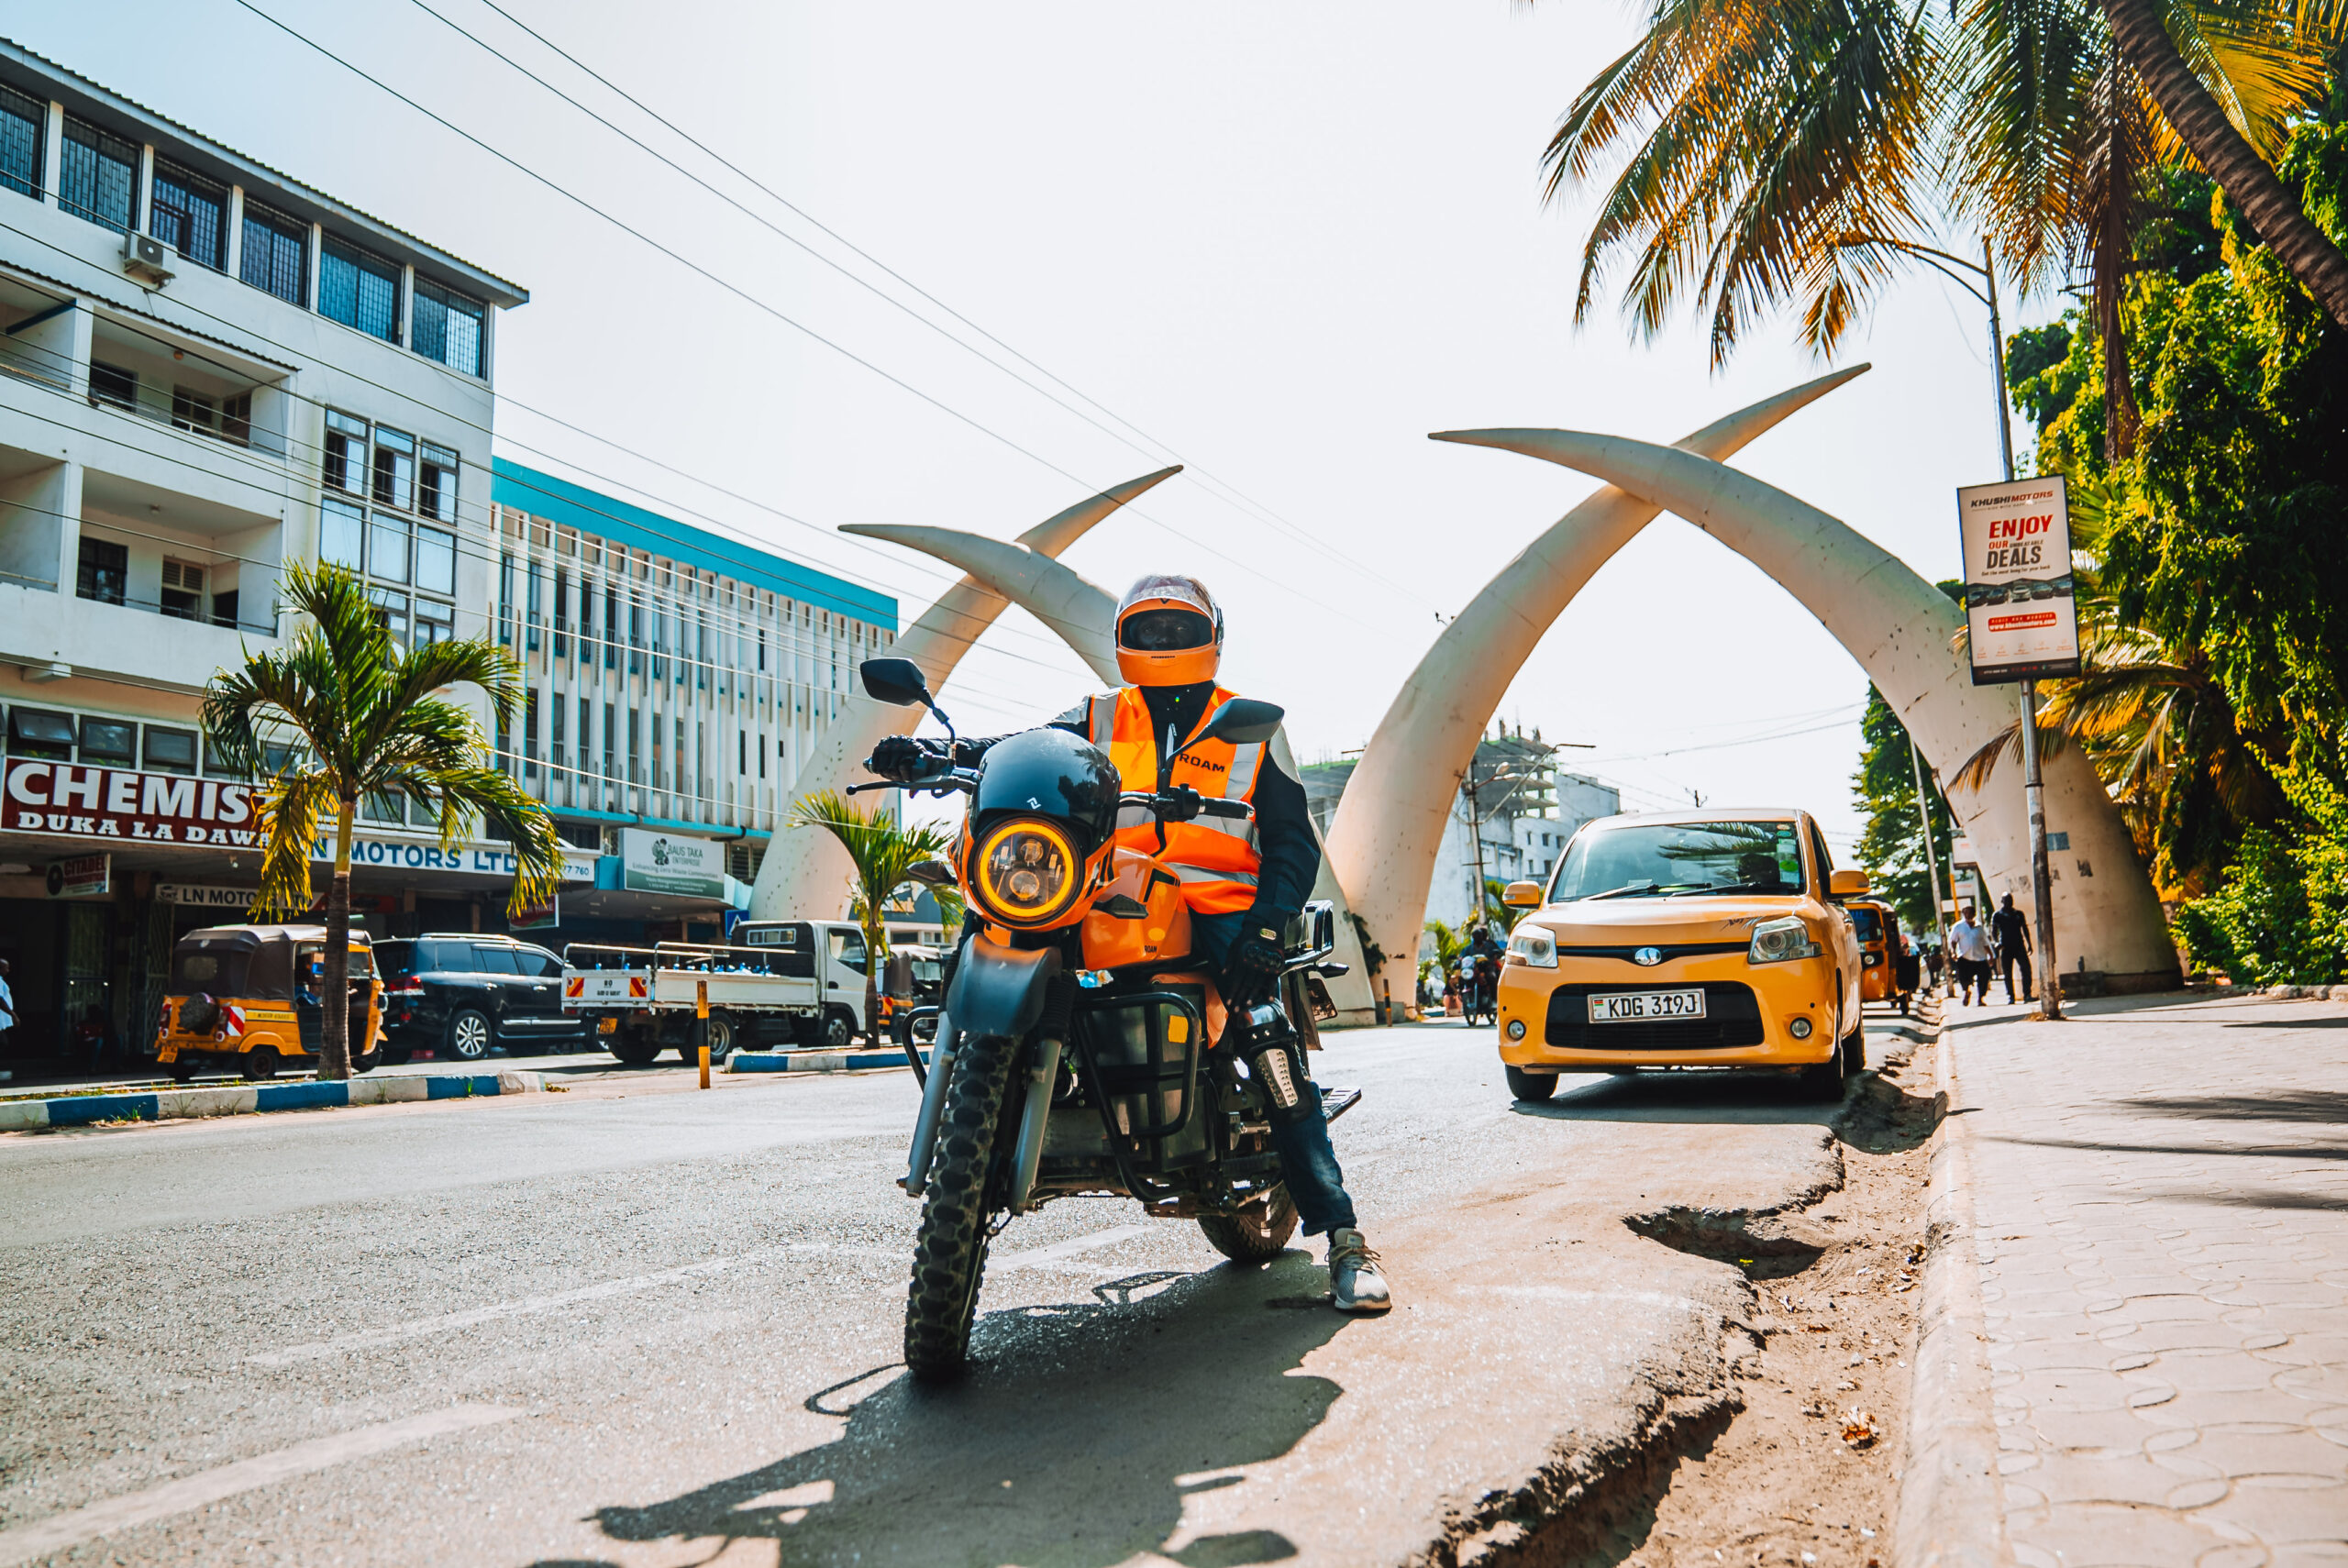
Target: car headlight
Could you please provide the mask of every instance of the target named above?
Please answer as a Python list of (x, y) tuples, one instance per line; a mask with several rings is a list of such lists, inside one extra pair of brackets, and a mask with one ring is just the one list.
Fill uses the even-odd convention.
[(984, 911), (1008, 926), (1031, 928), (1048, 924), (1068, 911), (1080, 889), (1083, 860), (1063, 830), (1047, 820), (1013, 817), (995, 825), (982, 837), (974, 855), (974, 890)]
[(1557, 952), (1554, 935), (1545, 929), (1522, 923), (1511, 935), (1504, 956), (1504, 962), (1512, 962), (1536, 967), (1557, 968)]
[(1749, 964), (1757, 965), (1815, 957), (1823, 950), (1812, 938), (1806, 924), (1799, 917), (1784, 917), (1761, 922), (1755, 928), (1747, 955)]

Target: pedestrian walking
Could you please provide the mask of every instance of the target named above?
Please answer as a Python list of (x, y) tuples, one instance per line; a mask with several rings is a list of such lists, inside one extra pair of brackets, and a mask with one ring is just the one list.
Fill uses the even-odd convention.
[(2018, 963), (2021, 971), (2023, 1001), (2035, 999), (2028, 921), (2015, 906), (2011, 892), (2002, 896), (2000, 907), (1992, 914), (1990, 922), (1997, 944), (1998, 959), (2009, 1004), (2014, 1001), (2014, 969)]
[(1975, 910), (1969, 903), (1962, 906), (1958, 922), (1950, 927), (1948, 936), (1960, 1000), (1968, 1006), (1974, 1003), (1977, 988), (1978, 1002), (1986, 1006), (1991, 974), (1992, 948), (1988, 931), (1975, 921)]
[(6, 1054), (11, 1043), (10, 1038), (17, 1021), (12, 993), (7, 977), (12, 969), (8, 960), (0, 959), (0, 1055)]

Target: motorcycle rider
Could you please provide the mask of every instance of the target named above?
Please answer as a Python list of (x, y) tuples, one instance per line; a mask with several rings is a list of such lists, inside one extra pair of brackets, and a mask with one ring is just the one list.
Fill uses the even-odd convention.
[[(1256, 810), (1249, 821), (1207, 818), (1165, 824), (1164, 856), (1181, 875), (1196, 955), (1219, 968), (1225, 1006), (1275, 996), (1285, 956), (1280, 933), (1311, 893), (1321, 858), (1301, 786), (1280, 769), (1267, 746), (1206, 743), (1178, 759), (1171, 780), (1207, 796), (1247, 800)], [(1128, 791), (1156, 791), (1160, 786), (1160, 761), (1235, 694), (1216, 684), (1224, 630), (1223, 614), (1204, 585), (1187, 576), (1151, 574), (1135, 582), (1117, 609), (1115, 642), (1120, 672), (1130, 685), (1077, 704), (1050, 723), (1086, 738), (1108, 753)], [(1305, 1234), (1327, 1234), (1333, 1304), (1350, 1313), (1384, 1311), (1391, 1296), (1359, 1228), (1335, 1158), (1316, 1086), (1306, 1081), (1299, 1112), (1272, 1125), (1271, 1137)], [(915, 777), (928, 759), (947, 755), (947, 742), (893, 735), (877, 745), (867, 766), (884, 778)], [(1145, 812), (1121, 821), (1115, 841), (1126, 847), (1158, 855), (1158, 823)], [(999, 736), (954, 742), (952, 762), (972, 767)]]
[(1496, 989), (1499, 968), (1505, 948), (1496, 940), (1489, 923), (1479, 923), (1472, 930), (1470, 941), (1463, 955), (1471, 978), (1466, 1010), (1471, 1021), (1477, 1017), (1496, 1014)]

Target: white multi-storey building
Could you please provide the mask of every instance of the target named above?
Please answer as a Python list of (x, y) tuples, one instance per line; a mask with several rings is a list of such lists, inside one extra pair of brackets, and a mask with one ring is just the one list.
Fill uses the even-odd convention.
[[(204, 756), (196, 723), (201, 690), (215, 671), (294, 632), (276, 605), (283, 564), (324, 557), (363, 571), (382, 618), (403, 639), (426, 640), (484, 631), (496, 558), (488, 465), (498, 312), (525, 303), (522, 289), (15, 46), (0, 41), (0, 690), (7, 752), (0, 833), (0, 948), (24, 1013), (19, 1049), (50, 1041), (98, 1007), (126, 1038), (142, 1037), (174, 932), (234, 917), (257, 868), (244, 785)], [(415, 915), (418, 892), (481, 903), (503, 883), (493, 849), (435, 859), (420, 829), (377, 822), (356, 889), (370, 919)], [(49, 871), (88, 857), (52, 893)]]
[[(792, 801), (791, 781), (857, 681), (857, 665), (894, 643), (898, 613), (893, 598), (500, 458), (492, 479), (497, 554), (492, 614), (496, 636), (523, 660), (531, 696), (518, 724), (499, 734), (499, 752), (530, 791), (547, 803), (571, 843), (621, 855), (623, 829), (698, 836), (725, 843), (726, 872), (742, 885), (755, 880), (757, 861)], [(611, 900), (566, 896), (565, 913), (617, 913)], [(606, 887), (626, 887), (626, 866), (604, 868)]]

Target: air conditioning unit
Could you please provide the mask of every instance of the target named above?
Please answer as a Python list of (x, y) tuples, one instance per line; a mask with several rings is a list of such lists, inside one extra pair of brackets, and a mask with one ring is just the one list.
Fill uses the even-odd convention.
[(133, 231), (125, 234), (121, 249), (122, 263), (126, 271), (160, 286), (175, 275), (177, 254), (172, 247), (157, 238)]

